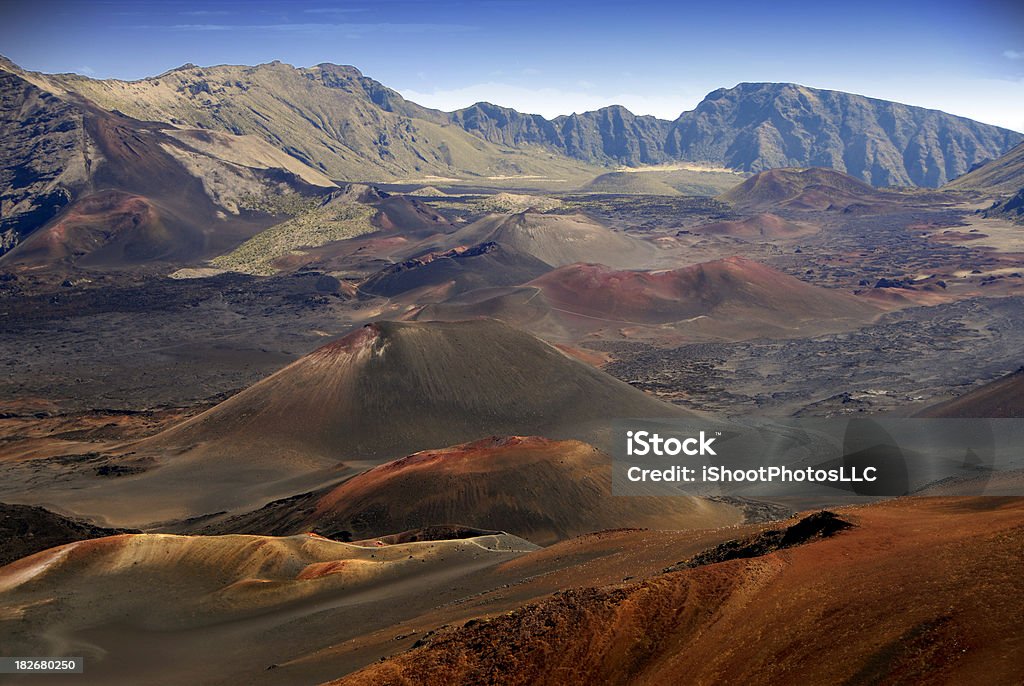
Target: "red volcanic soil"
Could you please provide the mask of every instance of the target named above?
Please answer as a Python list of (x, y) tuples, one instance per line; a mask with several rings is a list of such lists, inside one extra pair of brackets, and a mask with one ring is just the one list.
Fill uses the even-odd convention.
[(595, 530), (623, 527), (692, 528), (737, 524), (741, 518), (739, 511), (725, 504), (689, 498), (613, 497), (611, 491), (611, 457), (587, 444), (577, 441), (553, 441), (541, 437), (492, 437), (439, 450), (424, 451), (375, 467), (330, 490), (278, 502), (210, 529), (214, 533), (255, 533), (286, 535), (309, 531), (340, 540), (373, 538), (405, 530), (456, 524), (479, 529), (505, 531), (542, 546)]
[(585, 440), (600, 447), (610, 440), (609, 422), (616, 418), (689, 416), (684, 410), (661, 401), (563, 353), (532, 336), (492, 319), (461, 322), (380, 322), (357, 329), (344, 338), (320, 348), (278, 372), (199, 415), (148, 438), (121, 447), (130, 462), (144, 456), (156, 461), (151, 470), (68, 495), (78, 513), (102, 511), (113, 522), (136, 526), (156, 520), (188, 517), (216, 511), (247, 511), (278, 498), (309, 491), (376, 464), (420, 450), (448, 446), (490, 435), (538, 435)]
[(433, 250), (493, 242), (533, 257), (551, 266), (561, 266), (578, 262), (593, 262), (621, 267), (632, 267), (647, 264), (657, 251), (652, 244), (613, 230), (582, 214), (563, 215), (543, 214), (527, 211), (513, 215), (490, 215), (423, 247)]
[(727, 561), (671, 572), (632, 585), (568, 590), (535, 604), (433, 634), (421, 646), (332, 683), (337, 686), (370, 684), (423, 685), (496, 683), (509, 684), (604, 684), (740, 683), (745, 684), (963, 683), (1020, 684), (1024, 659), (1024, 581), (1019, 553), (1024, 547), (1024, 500), (1017, 498), (940, 499), (913, 498), (839, 511), (855, 527), (831, 537), (757, 557)]
[[(16, 253), (18, 261), (44, 264), (89, 258), (86, 262), (102, 263), (135, 262), (168, 257), (184, 247), (176, 242), (190, 237), (170, 232), (152, 202), (140, 196), (113, 190), (107, 190), (87, 196), (77, 201), (53, 223), (29, 237)], [(202, 245), (202, 235), (197, 233), (192, 239)]]
[(720, 235), (741, 238), (752, 238), (781, 239), (799, 237), (815, 233), (819, 231), (818, 227), (791, 222), (771, 213), (762, 213), (742, 220), (718, 222), (694, 227), (690, 231), (704, 235)]
[(555, 347), (570, 356), (594, 367), (601, 368), (613, 358), (610, 353), (598, 351), (561, 344), (556, 344)]
[(403, 236), (424, 236), (435, 233), (451, 231), (451, 225), (445, 218), (427, 205), (416, 199), (400, 195), (384, 196), (374, 204), (378, 211), (372, 221), (382, 232), (401, 231)]
[(877, 209), (888, 201), (883, 193), (860, 181), (835, 170), (818, 168), (801, 169), (783, 168), (764, 171), (749, 178), (720, 196), (722, 200), (744, 207), (789, 207), (795, 209), (838, 210), (849, 209), (866, 210)]
[(448, 297), (474, 289), (519, 285), (550, 270), (550, 266), (534, 257), (496, 243), (488, 242), (474, 246), (460, 246), (449, 251), (428, 253), (381, 270), (360, 284), (360, 290), (373, 294), (391, 297), (414, 291), (418, 299), (427, 298), (434, 292), (439, 292)]
[(674, 322), (700, 317), (719, 316), (748, 320), (753, 327), (759, 321), (774, 321), (781, 325), (807, 320), (851, 318), (861, 320), (877, 315), (878, 311), (848, 294), (815, 286), (746, 258), (732, 257), (669, 271), (650, 272), (613, 270), (602, 265), (584, 264), (570, 265), (541, 276), (528, 284), (539, 288), (554, 307), (581, 314), (643, 324)]
[(123, 266), (152, 261), (185, 261), (207, 258), (225, 252), (274, 222), (273, 218), (249, 216), (225, 217), (204, 190), (202, 181), (194, 176), (163, 146), (180, 148), (182, 143), (160, 131), (165, 125), (140, 121), (112, 112), (107, 112), (87, 103), (79, 103), (85, 132), (100, 154), (86, 162), (90, 177), (86, 185), (75, 189), (75, 200), (65, 211), (46, 226), (39, 229), (3, 257), (5, 263), (36, 265), (73, 262), (89, 266)]
[(586, 423), (602, 422), (615, 417), (677, 415), (680, 411), (568, 356), (536, 338), (492, 319), (460, 322), (380, 322), (359, 328), (345, 337), (316, 350), (268, 378), (198, 416), (149, 440), (154, 445), (205, 445), (218, 454), (245, 454), (249, 451), (294, 453), (308, 460), (351, 458), (380, 460), (432, 447), (442, 447), (492, 434), (537, 434), (555, 437), (584, 437)]
[(937, 418), (1024, 418), (1024, 366), (1016, 371), (984, 385), (961, 396), (932, 406), (920, 412), (917, 416)]
[(273, 266), (278, 269), (293, 271), (307, 266), (326, 271), (342, 271), (354, 274), (371, 274), (390, 264), (393, 259), (400, 259), (408, 254), (409, 239), (399, 235), (386, 236), (379, 231), (313, 248), (304, 248), (299, 252), (290, 253), (274, 261)]

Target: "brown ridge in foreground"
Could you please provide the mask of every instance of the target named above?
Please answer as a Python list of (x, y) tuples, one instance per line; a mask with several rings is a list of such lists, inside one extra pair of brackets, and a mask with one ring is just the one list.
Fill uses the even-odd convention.
[(135, 531), (100, 527), (87, 522), (69, 518), (36, 506), (0, 503), (0, 567), (15, 560), (49, 548), (77, 541), (128, 533), (139, 533)]
[(1019, 498), (931, 499), (917, 498), (839, 511), (856, 527), (826, 539), (748, 559), (732, 560), (669, 573), (627, 586), (574, 589), (503, 615), (484, 618), (424, 639), (423, 646), (331, 683), (335, 686), (382, 684), (417, 686), (490, 683), (534, 685), (716, 683), (770, 684), (951, 683), (1014, 684), (1021, 679), (1024, 587), (1019, 553), (1024, 546), (1024, 500)]
[[(0, 568), (0, 600), (9, 613), (0, 613), (0, 644), (18, 654), (44, 654), (46, 641), (71, 641), (90, 626), (122, 623), (140, 630), (178, 632), (261, 614), (326, 596), (350, 595), (415, 579), (417, 575), (475, 564), (480, 557), (498, 562), (535, 550), (536, 546), (506, 534), (488, 534), (461, 539), (407, 543), (379, 547), (348, 544), (308, 535), (279, 538), (252, 536), (182, 536), (162, 534), (125, 534), (67, 544), (32, 555)], [(91, 660), (99, 657), (97, 647), (85, 646)]]
[(340, 540), (381, 537), (392, 532), (457, 522), (478, 529), (505, 531), (543, 546), (587, 532), (619, 527), (688, 528), (713, 527), (740, 523), (740, 511), (726, 504), (693, 498), (612, 497), (610, 456), (581, 441), (555, 441), (539, 437), (494, 437), (438, 450), (422, 451), (363, 472), (336, 487), (272, 503), (259, 510), (233, 518), (203, 533), (251, 533), (286, 535), (309, 531)]
[(1024, 366), (1016, 371), (968, 392), (961, 396), (932, 406), (918, 413), (919, 417), (938, 418), (1024, 418)]

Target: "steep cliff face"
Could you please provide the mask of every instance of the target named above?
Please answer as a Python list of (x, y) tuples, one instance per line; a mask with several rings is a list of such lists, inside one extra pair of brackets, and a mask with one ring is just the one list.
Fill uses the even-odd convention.
[[(876, 186), (905, 185), (937, 187), (1024, 141), (1022, 134), (943, 113), (854, 95), (787, 84), (745, 84), (711, 93), (697, 108), (672, 122), (634, 114), (619, 106), (549, 119), (484, 102), (450, 114), (422, 107), (351, 67), (326, 64), (301, 69), (277, 62), (254, 66), (181, 67), (140, 81), (95, 80), (72, 74), (48, 75), (25, 71), (0, 58), (0, 156), (4, 161), (0, 185), (0, 249), (9, 249), (90, 186), (105, 150), (85, 130), (88, 116), (135, 121), (129, 128), (164, 132), (159, 143), (207, 187), (217, 177), (209, 170), (225, 161), (246, 177), (250, 168), (280, 168), (321, 186), (336, 180), (385, 181), (424, 175), (471, 177), (534, 175), (582, 185), (600, 173), (594, 165), (642, 165), (678, 162), (706, 163), (748, 172), (785, 167), (828, 167)], [(232, 189), (206, 188), (206, 193), (233, 212)]]
[(1014, 194), (1024, 188), (1024, 144), (1019, 144), (1005, 154), (982, 164), (978, 165), (962, 176), (950, 182), (947, 187), (951, 189), (962, 190), (975, 190), (994, 195)]
[(510, 146), (533, 145), (543, 145), (559, 148), (563, 146), (563, 141), (559, 130), (554, 123), (539, 115), (521, 113), (513, 109), (484, 102), (480, 102), (469, 107), (451, 113), (450, 118), (452, 122), (470, 133), (493, 143)]
[(1021, 134), (937, 111), (839, 92), (807, 88), (792, 84), (752, 83), (710, 93), (695, 110), (683, 114), (674, 124), (666, 143), (666, 153), (675, 158), (709, 161), (742, 170), (756, 172), (771, 168), (820, 166), (835, 169), (877, 186), (902, 185), (937, 187), (968, 171), (975, 163), (999, 156), (1024, 138)]
[(793, 84), (751, 83), (710, 93), (693, 111), (685, 112), (674, 122), (633, 114), (619, 105), (549, 120), (484, 103), (451, 114), (453, 123), (486, 140), (511, 146), (540, 145), (577, 159), (606, 164), (640, 165), (679, 161), (700, 162), (750, 172), (786, 167), (824, 167), (841, 171), (875, 186), (892, 185), (938, 187), (984, 161), (1001, 155), (1024, 138), (1018, 133), (940, 112), (846, 93), (808, 88)]
[(82, 112), (74, 106), (7, 71), (0, 70), (0, 164), (0, 255), (14, 247), (30, 232), (55, 216), (88, 181), (91, 165), (97, 153), (85, 133)]
[(581, 159), (593, 161), (614, 161), (625, 165), (656, 164), (669, 160), (663, 146), (668, 129), (667, 122), (651, 116), (636, 116), (622, 106), (613, 106), (580, 115), (575, 114), (554, 120), (562, 131), (566, 154)]
[(336, 186), (329, 178), (256, 138), (172, 126), (161, 122), (140, 120), (98, 106), (88, 99), (0, 61), (0, 254), (6, 263), (96, 262), (121, 264), (161, 260), (191, 259), (233, 246), (274, 220), (240, 210), (243, 199), (286, 193), (318, 194)]
[(579, 160), (601, 164), (616, 163), (631, 165), (654, 164), (668, 160), (662, 148), (671, 123), (652, 116), (638, 116), (621, 106), (612, 106), (593, 111), (547, 119), (539, 115), (521, 113), (513, 109), (482, 102), (450, 114), (451, 122), (471, 133), (493, 143), (512, 146), (543, 146)]
[(56, 92), (74, 92), (111, 111), (118, 111), (134, 118), (191, 128), (254, 136), (334, 179), (354, 181), (383, 181), (413, 175), (436, 174), (508, 175), (513, 174), (546, 175), (562, 178), (580, 174), (580, 162), (563, 157), (553, 162), (549, 156), (510, 149), (497, 138), (474, 135), (451, 123), (449, 114), (417, 105), (351, 66), (323, 64), (301, 69), (277, 61), (254, 66), (226, 65), (204, 67), (188, 64), (157, 76), (134, 81), (96, 80), (73, 74), (47, 75), (31, 73), (30, 77)]

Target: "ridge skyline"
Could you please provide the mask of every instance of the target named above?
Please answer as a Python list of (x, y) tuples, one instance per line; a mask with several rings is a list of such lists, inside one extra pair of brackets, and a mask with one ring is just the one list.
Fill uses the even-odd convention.
[(110, 112), (124, 114), (140, 121), (157, 121), (179, 128), (215, 129), (234, 134), (255, 133), (290, 156), (335, 178), (354, 180), (401, 178), (430, 169), (444, 174), (535, 174), (558, 160), (610, 168), (682, 163), (753, 173), (772, 168), (821, 167), (839, 170), (875, 186), (941, 186), (1024, 141), (1021, 133), (935, 110), (833, 90), (815, 89), (791, 83), (743, 82), (735, 87), (711, 90), (696, 107), (671, 120), (633, 113), (622, 104), (550, 119), (499, 104), (481, 103), (449, 112), (422, 106), (352, 66), (324, 63), (302, 69), (278, 60), (257, 65), (183, 66), (135, 81), (99, 80), (71, 73), (50, 75), (27, 71), (3, 57), (0, 68), (59, 97), (83, 97)]
[(292, 64), (352, 62), (416, 103), (450, 112), (484, 100), (549, 118), (617, 103), (638, 114), (673, 119), (717, 87), (738, 82), (797, 83), (921, 106), (1024, 132), (1024, 7), (1005, 0), (886, 3), (870, 0), (853, 7), (839, 5), (816, 8), (814, 30), (802, 3), (784, 2), (767, 6), (748, 0), (738, 0), (726, 13), (715, 7), (647, 0), (621, 7), (612, 3), (541, 3), (534, 0), (470, 3), (448, 0), (427, 4), (389, 2), (301, 0), (285, 5), (267, 0), (155, 3), (143, 5), (115, 0), (88, 9), (68, 0), (40, 0), (30, 5), (7, 6), (0, 28), (1, 50), (26, 67), (46, 72), (72, 72), (94, 77), (137, 79), (179, 64), (258, 64), (277, 58)]
[[(530, 116), (539, 116), (551, 121), (608, 110), (621, 109), (636, 117), (649, 117), (665, 123), (671, 123), (692, 112), (705, 100), (715, 93), (735, 90), (750, 86), (789, 86), (817, 91), (862, 97), (870, 101), (891, 103), (939, 113), (960, 119), (985, 124), (1017, 133), (1024, 133), (1024, 120), (1017, 128), (956, 113), (945, 109), (918, 104), (906, 99), (892, 99), (876, 95), (829, 86), (820, 86), (789, 80), (774, 81), (758, 80), (741, 80), (730, 86), (721, 86), (708, 91), (691, 107), (680, 109), (678, 115), (666, 117), (648, 112), (636, 111), (617, 101), (595, 107), (564, 112), (551, 116), (542, 112), (525, 110), (510, 104), (493, 100), (478, 100), (454, 109), (446, 109), (423, 104), (415, 96), (423, 94), (397, 88), (391, 89), (413, 103), (427, 109), (446, 114), (454, 114), (481, 105), (488, 105)], [(301, 71), (325, 67), (331, 67), (354, 71), (357, 76), (371, 79), (383, 85), (383, 81), (367, 73), (364, 69), (352, 63), (324, 61), (308, 65), (295, 64), (281, 59), (273, 59), (252, 64), (231, 62), (204, 64), (186, 62), (158, 73), (136, 78), (125, 78), (114, 76), (102, 78), (78, 71), (52, 72), (30, 69), (0, 52), (0, 65), (5, 63), (22, 70), (49, 76), (76, 76), (95, 81), (113, 81), (127, 83), (137, 83), (154, 80), (174, 73), (191, 69), (242, 68), (255, 68), (280, 65)]]

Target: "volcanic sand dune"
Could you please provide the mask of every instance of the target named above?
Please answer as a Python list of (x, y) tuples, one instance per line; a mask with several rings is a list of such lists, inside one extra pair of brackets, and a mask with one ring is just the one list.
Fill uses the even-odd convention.
[(406, 195), (391, 195), (380, 193), (380, 198), (373, 204), (378, 211), (372, 222), (383, 232), (388, 233), (400, 232), (404, 237), (425, 236), (438, 232), (451, 230), (451, 224), (441, 215), (420, 200)]
[(858, 180), (835, 170), (819, 168), (798, 169), (783, 168), (768, 170), (754, 175), (718, 197), (722, 200), (746, 208), (786, 207), (795, 209), (840, 210), (854, 208), (868, 210), (884, 206), (888, 201), (885, 194)]
[(20, 558), (57, 546), (77, 541), (115, 535), (125, 533), (138, 533), (95, 526), (86, 522), (68, 518), (40, 507), (0, 503), (0, 567)]
[(770, 213), (761, 213), (741, 220), (717, 222), (698, 226), (691, 228), (691, 232), (703, 235), (717, 235), (748, 239), (783, 239), (800, 237), (816, 233), (821, 229), (808, 224), (792, 222)]
[(734, 330), (736, 335), (757, 336), (769, 331), (805, 330), (829, 321), (865, 322), (878, 315), (879, 310), (849, 294), (812, 285), (747, 258), (732, 257), (668, 271), (647, 272), (614, 270), (602, 265), (582, 264), (566, 266), (539, 277), (527, 285), (539, 288), (547, 301), (566, 316), (570, 313), (637, 324), (655, 324), (686, 321), (697, 330)]
[(214, 533), (245, 532), (284, 535), (306, 531), (344, 540), (375, 537), (398, 531), (455, 523), (481, 529), (503, 530), (541, 545), (592, 531), (617, 527), (694, 528), (736, 524), (742, 517), (738, 510), (726, 504), (691, 498), (611, 497), (611, 457), (580, 441), (553, 441), (538, 437), (495, 437), (444, 449), (423, 451), (374, 468), (332, 489), (286, 499), (211, 528)]
[(544, 214), (527, 211), (513, 215), (494, 215), (483, 218), (438, 240), (448, 249), (462, 245), (473, 245), (486, 242), (496, 242), (532, 256), (554, 267), (579, 262), (594, 262), (621, 267), (641, 267), (654, 257), (656, 249), (653, 245), (612, 230), (581, 214), (564, 215)]
[(455, 295), (441, 302), (428, 304), (414, 310), (406, 315), (407, 319), (415, 321), (459, 321), (481, 318), (492, 318), (543, 337), (548, 340), (572, 340), (577, 336), (568, 328), (561, 315), (546, 299), (540, 289), (530, 286), (517, 287), (506, 287), (482, 288)]
[(762, 336), (790, 336), (848, 329), (873, 320), (886, 309), (870, 300), (837, 290), (815, 286), (749, 259), (737, 256), (665, 271), (616, 270), (599, 264), (572, 264), (549, 272), (520, 287), (480, 289), (457, 295), (441, 303), (427, 305), (409, 315), (411, 319), (459, 320), (476, 317), (492, 317), (552, 340), (574, 341), (583, 336), (609, 335), (619, 338), (627, 328), (630, 336), (688, 336), (704, 339), (742, 340)]
[(580, 188), (580, 192), (668, 196), (679, 196), (683, 194), (657, 176), (655, 172), (646, 173), (610, 172), (598, 176), (594, 179)]
[(359, 285), (363, 292), (390, 297), (395, 297), (408, 292), (420, 303), (432, 300), (443, 300), (458, 294), (475, 289), (519, 285), (550, 270), (550, 266), (534, 257), (498, 243), (489, 242), (466, 248), (461, 247), (439, 253), (429, 253), (383, 269)]
[(1019, 551), (1024, 547), (1024, 500), (1017, 498), (938, 499), (912, 498), (840, 511), (856, 527), (830, 538), (758, 557), (723, 562), (665, 574), (626, 586), (570, 590), (530, 606), (436, 634), (424, 646), (370, 667), (333, 684), (574, 684), (733, 683), (756, 684), (858, 683), (1018, 683), (1021, 677), (1024, 587)]
[(506, 533), (446, 541), (429, 541), (382, 546), (351, 545), (311, 535), (276, 538), (253, 536), (192, 537), (163, 534), (125, 534), (64, 545), (32, 555), (0, 569), (0, 644), (20, 654), (63, 654), (71, 645), (91, 662), (102, 658), (106, 649), (118, 651), (119, 645), (94, 646), (77, 635), (107, 624), (141, 631), (180, 632), (285, 610), (298, 617), (343, 602), (386, 600), (388, 588), (422, 579), (425, 586), (432, 575), (455, 576), (475, 568), (496, 564), (537, 548)]
[(936, 418), (1024, 418), (1024, 366), (1016, 371), (965, 393), (959, 397), (936, 404), (921, 411), (917, 416)]
[[(84, 472), (78, 481), (42, 484), (31, 493), (35, 503), (59, 502), (62, 508), (121, 526), (133, 526), (227, 510), (252, 509), (274, 499), (322, 487), (387, 460), (430, 448), (440, 448), (492, 435), (536, 435), (587, 440), (602, 447), (609, 439), (609, 421), (616, 418), (687, 416), (685, 411), (656, 399), (565, 354), (530, 335), (491, 319), (465, 322), (375, 323), (313, 352), (271, 376), (197, 416), (144, 440), (125, 445), (114, 462), (145, 473), (103, 479)], [(23, 495), (4, 493), (8, 500), (23, 502)]]
[[(405, 648), (441, 624), (460, 624), (482, 612), (501, 612), (580, 583), (614, 583), (629, 575), (646, 576), (729, 538), (764, 525), (684, 532), (623, 529), (584, 535), (541, 550), (512, 536), (487, 533), (462, 539), (405, 543), (393, 535), (347, 545), (308, 535), (279, 539), (256, 536), (189, 537), (166, 535), (125, 536), (95, 541), (83, 547), (53, 549), (0, 570), (0, 605), (0, 642), (34, 654), (86, 655), (89, 684), (157, 684), (320, 683)], [(44, 676), (32, 680), (50, 684)]]

